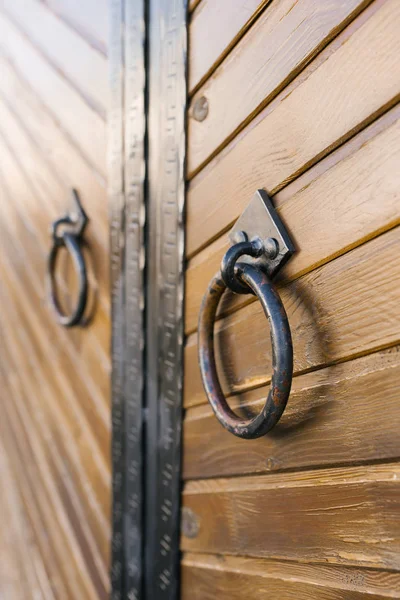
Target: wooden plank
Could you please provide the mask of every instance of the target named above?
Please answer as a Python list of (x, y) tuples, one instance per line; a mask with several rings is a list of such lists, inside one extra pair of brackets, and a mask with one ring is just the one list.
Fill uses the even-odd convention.
[[(252, 441), (245, 450), (243, 441), (223, 429), (209, 406), (194, 407), (186, 412), (183, 431), (183, 479), (189, 479), (225, 476), (340, 464), (347, 464), (378, 460), (393, 460), (400, 457), (398, 420), (398, 382), (400, 378), (400, 347), (388, 350), (303, 375), (294, 379), (289, 403), (279, 423), (269, 435)], [(231, 405), (240, 414), (245, 415), (258, 413), (263, 405), (269, 388), (263, 387), (232, 399)]]
[(14, 290), (10, 275), (3, 263), (2, 268), (2, 276), (9, 289), (9, 293), (13, 298), (13, 308), (10, 307), (10, 301), (3, 297), (3, 304), (8, 305), (8, 318), (10, 323), (14, 323), (14, 331), (19, 331), (16, 338), (10, 335), (8, 342), (16, 364), (20, 365), (20, 377), (28, 389), (37, 387), (37, 397), (41, 398), (41, 406), (35, 410), (38, 415), (46, 415), (49, 433), (54, 432), (55, 444), (58, 448), (70, 475), (75, 481), (76, 489), (81, 495), (82, 501), (87, 504), (88, 521), (95, 523), (94, 531), (104, 532), (107, 538), (109, 533), (110, 485), (110, 472), (108, 464), (105, 464), (97, 444), (101, 437), (97, 428), (95, 434), (82, 416), (82, 407), (78, 402), (74, 391), (71, 387), (68, 370), (66, 376), (62, 369), (63, 361), (56, 349), (52, 348), (52, 360), (43, 353), (43, 341), (36, 330), (32, 334), (30, 316), (26, 316), (17, 302), (18, 296), (13, 294)]
[(69, 84), (20, 33), (11, 22), (0, 14), (0, 49), (13, 63), (17, 71), (21, 73), (24, 79), (41, 99), (63, 128), (78, 147), (89, 163), (100, 175), (105, 176), (106, 170), (106, 125), (103, 119), (84, 102), (81, 97)]
[(269, 4), (271, 0), (203, 0), (201, 6), (194, 13), (190, 22), (189, 33), (189, 91), (193, 92), (215, 66), (221, 62), (238, 41), (251, 26), (264, 8)]
[[(28, 135), (15, 115), (3, 101), (0, 93), (0, 131), (10, 149), (20, 160), (20, 167), (28, 180), (33, 193), (40, 201), (40, 205), (44, 207), (43, 218), (36, 217), (36, 225), (43, 237), (44, 246), (48, 253), (50, 244), (49, 227), (51, 222), (66, 212), (71, 205), (71, 189), (64, 185), (38, 149), (34, 139)], [(104, 317), (108, 317), (110, 307), (109, 296), (109, 270), (104, 258), (108, 256), (108, 241), (102, 237), (102, 231), (107, 220), (106, 204), (101, 205), (96, 198), (92, 198), (88, 207), (84, 205), (89, 217), (89, 223), (85, 233), (85, 241), (88, 247), (87, 258), (92, 259), (96, 266), (96, 274), (93, 269), (88, 269), (91, 286), (95, 286), (97, 290), (97, 304)], [(90, 334), (96, 336), (96, 328), (90, 327)], [(106, 345), (108, 356), (108, 338), (105, 339)], [(33, 215), (37, 213), (35, 206)], [(89, 214), (89, 206), (93, 210)]]
[[(71, 380), (70, 386), (83, 385), (93, 402), (93, 407), (82, 405), (89, 411), (91, 420), (96, 419), (98, 432), (104, 432), (107, 441), (110, 426), (108, 408), (108, 384), (109, 362), (108, 357), (101, 360), (98, 349), (103, 347), (103, 354), (106, 355), (109, 337), (109, 319), (99, 307), (95, 313), (91, 324), (87, 330), (79, 329), (75, 331), (74, 337), (56, 324), (48, 307), (44, 302), (46, 297), (45, 276), (46, 261), (49, 249), (48, 232), (49, 223), (45, 211), (38, 212), (36, 198), (25, 180), (23, 172), (19, 171), (6, 149), (0, 144), (2, 159), (1, 169), (8, 199), (2, 206), (2, 235), (4, 239), (11, 234), (14, 238), (10, 244), (24, 242), (16, 252), (13, 259), (15, 269), (19, 271), (15, 260), (17, 256), (26, 256), (21, 261), (19, 272), (22, 278), (20, 297), (22, 300), (29, 291), (38, 302), (33, 321), (40, 324), (42, 331), (53, 331), (54, 340), (64, 341), (59, 351), (74, 375)], [(91, 338), (95, 345), (83, 347), (81, 357), (81, 341), (84, 336)], [(36, 270), (31, 270), (26, 274), (26, 264), (36, 264)], [(81, 361), (83, 355), (86, 359), (85, 369)], [(19, 198), (18, 203), (13, 204), (12, 197)], [(8, 219), (10, 231), (4, 230)], [(54, 342), (53, 351), (58, 347)], [(101, 378), (101, 368), (104, 372)]]
[[(40, 513), (34, 498), (28, 488), (28, 477), (22, 477), (16, 478), (14, 475), (13, 482), (18, 490), (22, 503), (40, 550), (40, 554), (45, 565), (49, 578), (49, 583), (57, 598), (64, 600), (67, 598), (67, 592), (60, 576), (60, 572), (56, 563), (55, 556)], [(18, 451), (18, 447), (14, 447), (14, 440), (11, 432), (4, 418), (0, 422), (0, 428), (2, 440), (4, 444), (13, 474), (18, 472), (19, 462)], [(3, 388), (12, 399), (12, 394), (3, 370), (0, 365), (1, 373), (1, 381)]]
[[(69, 562), (74, 577), (78, 578), (77, 570), (87, 581), (84, 587), (90, 590), (87, 597), (100, 598), (106, 599), (108, 587), (108, 573), (107, 566), (99, 556), (98, 550), (88, 530), (87, 524), (80, 511), (66, 476), (60, 474), (54, 470), (48, 460), (48, 453), (50, 448), (46, 449), (43, 444), (43, 438), (34, 426), (32, 428), (32, 416), (27, 408), (27, 401), (20, 388), (18, 379), (15, 375), (11, 379), (11, 387), (14, 391), (13, 400), (14, 414), (12, 418), (20, 429), (20, 437), (26, 437), (27, 448), (31, 451), (25, 455), (25, 463), (29, 460), (36, 464), (32, 471), (36, 471), (35, 484), (40, 481), (42, 491), (49, 499), (48, 508), (42, 506), (46, 513), (46, 520), (49, 516), (50, 511), (55, 519), (54, 535), (58, 537), (58, 542), (65, 546), (70, 556)], [(17, 474), (22, 477), (23, 470)]]
[[(227, 139), (230, 139), (283, 89), (322, 48), (328, 44), (369, 2), (362, 0), (332, 0), (322, 3), (317, 0), (275, 0), (260, 17), (206, 84), (201, 87), (192, 100), (189, 112), (188, 174), (196, 172), (207, 159), (221, 148)], [(209, 109), (207, 117), (203, 121), (196, 120), (195, 103), (202, 97), (207, 98)], [(221, 17), (216, 26), (220, 27)], [(213, 44), (208, 44), (211, 52)]]
[(3, 322), (3, 332), (7, 334), (7, 371), (10, 377), (15, 377), (25, 397), (24, 410), (30, 417), (32, 430), (37, 431), (43, 443), (55, 479), (60, 480), (63, 490), (62, 494), (71, 512), (79, 514), (74, 518), (84, 531), (87, 542), (99, 566), (99, 573), (103, 575), (108, 564), (110, 531), (109, 520), (109, 489), (101, 484), (97, 465), (90, 457), (91, 450), (83, 441), (87, 432), (76, 419), (69, 420), (67, 411), (63, 410), (63, 404), (69, 401), (68, 390), (58, 401), (59, 393), (53, 389), (46, 361), (39, 361), (37, 357), (38, 351), (22, 328), (25, 323), (16, 309), (10, 306), (10, 301), (2, 294), (2, 303), (6, 317)]
[[(43, 462), (36, 456), (36, 448), (32, 447), (27, 436), (27, 432), (18, 418), (17, 405), (20, 400), (14, 389), (12, 398), (14, 402), (8, 401), (3, 404), (4, 414), (8, 428), (12, 430), (14, 452), (18, 453), (17, 467), (14, 472), (22, 474), (28, 479), (31, 497), (38, 507), (41, 514), (55, 554), (57, 563), (63, 575), (63, 581), (72, 597), (81, 597), (85, 599), (93, 599), (100, 598), (85, 567), (85, 562), (82, 558), (71, 530), (71, 524), (67, 521), (64, 511), (60, 509), (57, 496), (54, 492), (55, 483), (45, 476)], [(29, 468), (23, 468), (29, 460)], [(36, 485), (39, 480), (41, 485)], [(105, 598), (104, 594), (100, 597)]]
[(398, 517), (400, 506), (399, 480), (400, 464), (389, 464), (361, 467), (340, 468), (299, 473), (188, 482), (183, 491), (183, 506), (197, 523), (197, 534), (192, 537), (182, 535), (181, 546), (183, 551), (229, 554), (242, 554), (271, 558), (331, 563), (400, 570), (400, 523)]
[[(397, 343), (400, 339), (400, 304), (397, 299), (400, 277), (400, 264), (396, 257), (400, 247), (400, 231), (398, 227), (279, 289), (287, 312), (292, 333), (294, 349), (294, 371), (298, 373), (371, 352)], [(271, 371), (271, 349), (267, 322), (259, 302), (254, 302), (237, 312), (217, 322), (215, 330), (216, 355), (222, 385), (226, 393), (239, 392), (265, 384), (269, 379)], [(205, 398), (200, 379), (197, 354), (196, 338), (193, 334), (189, 339), (185, 351), (185, 367), (184, 398), (187, 406), (204, 402)]]
[(2, 484), (0, 492), (0, 508), (2, 516), (2, 527), (0, 537), (0, 551), (2, 558), (0, 565), (0, 597), (7, 599), (26, 598), (30, 596), (39, 600), (54, 600), (53, 592), (49, 583), (49, 576), (37, 545), (33, 538), (33, 533), (21, 500), (7, 455), (3, 439), (0, 439), (0, 472)]
[(202, 0), (188, 0), (189, 10), (189, 11), (193, 11)]
[[(274, 197), (274, 203), (298, 250), (282, 273), (286, 282), (294, 279), (344, 253), (398, 223), (400, 219), (400, 169), (400, 106), (397, 106), (285, 188)], [(196, 329), (201, 300), (210, 280), (219, 268), (221, 260), (229, 246), (228, 235), (224, 234), (190, 261), (186, 274), (185, 322), (187, 334)], [(218, 313), (231, 312), (249, 301), (249, 296), (227, 294)]]
[[(400, 4), (393, 0), (376, 2), (367, 9), (313, 61), (309, 67), (269, 105), (235, 141), (193, 181), (189, 189), (187, 205), (187, 255), (191, 256), (229, 226), (246, 206), (257, 188), (265, 188), (273, 195), (286, 184), (387, 110), (399, 98), (400, 65), (397, 57), (400, 51), (400, 39), (397, 34), (400, 18)], [(194, 152), (193, 138), (189, 143)]]
[(75, 32), (37, 0), (1, 0), (1, 6), (2, 10), (18, 29), (24, 33), (30, 42), (59, 73), (68, 80), (70, 84), (93, 110), (99, 114), (105, 119), (108, 106), (108, 71), (106, 58), (88, 44)]
[[(68, 337), (61, 334), (57, 327), (49, 317), (46, 309), (41, 302), (35, 302), (35, 293), (29, 288), (29, 279), (20, 274), (16, 266), (19, 262), (23, 265), (29, 264), (29, 259), (23, 255), (20, 259), (18, 248), (4, 229), (1, 233), (2, 242), (5, 246), (1, 259), (8, 270), (3, 270), (3, 279), (9, 286), (9, 293), (13, 296), (14, 304), (19, 311), (19, 318), (27, 333), (32, 336), (34, 352), (42, 364), (54, 366), (46, 372), (45, 380), (54, 382), (55, 388), (52, 396), (63, 398), (66, 394), (66, 400), (61, 403), (64, 412), (70, 415), (72, 430), (78, 434), (82, 426), (85, 431), (84, 435), (79, 437), (82, 448), (86, 447), (88, 451), (80, 457), (81, 463), (85, 464), (84, 456), (89, 464), (97, 465), (95, 469), (89, 468), (89, 473), (97, 471), (99, 476), (97, 480), (93, 481), (93, 485), (98, 485), (102, 488), (99, 494), (100, 503), (108, 503), (107, 489), (110, 482), (110, 477), (108, 469), (109, 457), (108, 451), (109, 433), (105, 427), (109, 420), (102, 424), (98, 412), (100, 406), (91, 400), (91, 396), (83, 386), (89, 383), (88, 378), (80, 380), (78, 375), (82, 370), (73, 353), (65, 353), (70, 349), (68, 343)], [(14, 259), (11, 265), (7, 256), (11, 248)], [(82, 403), (77, 400), (81, 397), (87, 398), (86, 402)], [(20, 239), (25, 239), (27, 235), (22, 235)], [(75, 357), (75, 362), (68, 362)], [(30, 302), (26, 301), (28, 295)], [(57, 334), (62, 337), (57, 339)]]
[(80, 0), (40, 0), (50, 9), (67, 23), (94, 47), (103, 54), (107, 55), (109, 20), (109, 4), (108, 0), (85, 0), (85, 3)]
[(361, 568), (350, 568), (331, 566), (299, 564), (287, 562), (232, 556), (215, 556), (188, 553), (183, 555), (182, 568), (181, 596), (182, 600), (221, 600), (245, 600), (253, 597), (256, 591), (258, 600), (268, 600), (275, 597), (281, 600), (309, 600), (313, 598), (320, 600), (359, 600), (367, 598), (371, 600), (382, 600), (392, 598), (400, 598), (400, 579), (398, 573)]
[[(30, 191), (40, 201), (40, 205), (44, 208), (42, 219), (37, 214), (37, 208), (33, 207), (35, 223), (40, 234), (46, 254), (49, 252), (50, 243), (49, 230), (50, 223), (68, 210), (71, 205), (71, 189), (64, 185), (38, 149), (34, 139), (28, 134), (9, 107), (2, 101), (0, 93), (0, 130), (11, 152), (18, 156), (20, 161), (20, 169), (29, 183)], [(91, 291), (96, 290), (97, 309), (88, 331), (91, 338), (97, 338), (97, 346), (98, 354), (103, 349), (102, 360), (108, 362), (108, 332), (100, 329), (101, 321), (107, 322), (110, 308), (109, 295), (109, 269), (104, 259), (108, 254), (108, 242), (102, 238), (102, 229), (107, 221), (106, 205), (101, 205), (92, 198), (89, 206), (93, 207), (91, 214), (85, 205), (89, 218), (89, 223), (85, 233), (86, 253), (85, 257), (87, 262), (92, 267), (88, 269), (88, 277)], [(106, 335), (101, 344), (100, 335)], [(93, 323), (97, 319), (96, 327)]]
[(40, 363), (47, 365), (52, 365), (53, 369), (47, 369), (43, 379), (49, 382), (54, 388), (53, 395), (61, 400), (62, 412), (70, 427), (80, 441), (79, 447), (82, 451), (80, 458), (82, 468), (92, 474), (97, 473), (97, 478), (92, 480), (93, 486), (97, 493), (99, 503), (104, 506), (104, 513), (107, 514), (108, 498), (106, 493), (110, 483), (108, 446), (109, 438), (109, 429), (100, 426), (99, 419), (90, 402), (80, 402), (79, 398), (86, 397), (82, 388), (83, 383), (78, 380), (74, 382), (74, 370), (68, 363), (65, 356), (55, 344), (49, 345), (49, 335), (46, 328), (40, 325), (34, 317), (39, 310), (38, 304), (24, 302), (23, 290), (9, 263), (2, 256), (1, 260), (3, 264), (2, 273), (4, 281), (8, 284), (15, 306), (18, 311), (19, 320), (32, 342), (31, 351), (35, 351)]
[(68, 189), (75, 187), (79, 191), (83, 204), (92, 218), (96, 218), (96, 233), (104, 245), (108, 244), (108, 229), (107, 220), (92, 216), (96, 211), (105, 218), (107, 207), (106, 180), (99, 177), (90, 167), (57, 122), (46, 109), (33, 92), (17, 75), (11, 64), (0, 57), (0, 70), (2, 77), (0, 92), (7, 106), (36, 145), (38, 154), (43, 156), (64, 187)]

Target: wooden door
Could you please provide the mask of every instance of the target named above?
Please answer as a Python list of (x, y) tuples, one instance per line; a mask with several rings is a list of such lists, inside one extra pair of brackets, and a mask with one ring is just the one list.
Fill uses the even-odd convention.
[[(0, 597), (5, 600), (108, 598), (109, 582), (110, 504), (110, 355), (109, 351), (110, 323), (108, 229), (108, 211), (106, 187), (106, 114), (108, 106), (107, 39), (108, 4), (106, 0), (81, 2), (66, 0), (2, 0), (0, 11), (0, 256), (1, 298), (0, 325), (2, 342), (0, 356), (1, 388), (0, 449), (1, 471)], [(96, 305), (86, 326), (67, 329), (58, 325), (49, 306), (45, 281), (47, 258), (51, 247), (50, 224), (72, 208), (71, 188), (76, 188), (90, 221), (85, 234), (90, 293)], [(59, 288), (66, 301), (74, 302), (74, 274), (64, 251), (57, 266)]]
[[(400, 305), (399, 300), (400, 187), (399, 54), (400, 4), (395, 0), (317, 2), (313, 0), (233, 1), (202, 0), (191, 2), (189, 29), (189, 80), (190, 104), (188, 112), (185, 331), (184, 381), (182, 563), (181, 598), (194, 600), (262, 598), (378, 599), (400, 597), (399, 376)], [(199, 374), (197, 324), (201, 299), (229, 244), (226, 234), (259, 187), (268, 191), (295, 244), (297, 252), (280, 273), (276, 283), (288, 315), (294, 344), (294, 376), (289, 404), (279, 424), (267, 436), (254, 440), (238, 439), (221, 427), (207, 402)], [(228, 402), (242, 415), (259, 411), (268, 392), (271, 369), (271, 348), (267, 323), (260, 304), (253, 296), (226, 294), (214, 325), (218, 370)]]

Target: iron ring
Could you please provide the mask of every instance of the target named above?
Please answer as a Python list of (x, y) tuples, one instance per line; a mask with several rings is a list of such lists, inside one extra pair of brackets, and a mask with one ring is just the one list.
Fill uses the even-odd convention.
[(246, 420), (237, 415), (228, 405), (220, 384), (216, 366), (214, 348), (214, 324), (218, 305), (227, 287), (220, 272), (212, 279), (202, 302), (199, 318), (198, 337), (199, 362), (203, 384), (207, 397), (219, 422), (235, 436), (246, 439), (253, 439), (263, 436), (276, 425), (284, 411), (290, 393), (293, 371), (293, 352), (291, 334), (286, 312), (279, 296), (265, 272), (256, 266), (244, 263), (238, 263), (235, 268), (235, 274), (243, 284), (249, 286), (261, 302), (265, 314), (269, 322), (272, 346), (272, 366), (273, 370), (269, 392), (261, 412), (253, 418)]
[[(63, 232), (62, 236), (53, 235), (53, 244), (48, 259), (48, 271), (49, 293), (50, 302), (56, 316), (57, 322), (65, 327), (71, 327), (79, 324), (83, 317), (87, 301), (88, 291), (87, 273), (84, 259), (79, 242), (79, 238), (76, 234), (68, 232)], [(78, 276), (79, 290), (78, 296), (75, 308), (70, 315), (66, 315), (62, 309), (58, 298), (57, 287), (55, 279), (55, 270), (58, 253), (61, 247), (65, 247), (71, 256)]]

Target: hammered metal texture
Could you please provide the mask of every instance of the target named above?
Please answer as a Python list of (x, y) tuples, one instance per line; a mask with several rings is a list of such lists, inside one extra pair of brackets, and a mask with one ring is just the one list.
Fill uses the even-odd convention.
[(113, 529), (111, 579), (113, 600), (140, 600), (142, 596), (142, 513), (143, 509), (142, 458), (143, 368), (144, 334), (144, 201), (145, 159), (144, 152), (145, 130), (145, 24), (144, 1), (113, 0), (110, 54), (111, 85), (110, 136), (110, 164), (111, 240), (112, 339), (113, 485)]
[(149, 245), (147, 329), (148, 350), (147, 355), (147, 373), (148, 431), (146, 463), (147, 492), (146, 507), (146, 600), (171, 600), (178, 598), (179, 560), (180, 480), (183, 325), (183, 277), (184, 231), (183, 217), (185, 194), (184, 172), (185, 164), (186, 59), (187, 33), (186, 28), (187, 8), (185, 0), (150, 0), (150, 58), (149, 139)]

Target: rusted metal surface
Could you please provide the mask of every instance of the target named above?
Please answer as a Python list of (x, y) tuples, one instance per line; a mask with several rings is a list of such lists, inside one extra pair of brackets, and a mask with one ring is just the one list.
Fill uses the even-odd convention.
[[(77, 211), (69, 213), (53, 222), (51, 230), (52, 234), (53, 244), (49, 254), (47, 266), (47, 279), (49, 294), (49, 300), (53, 310), (57, 322), (65, 327), (71, 327), (81, 324), (87, 303), (88, 291), (87, 271), (81, 247), (81, 243), (85, 228), (88, 222), (88, 218), (81, 204), (76, 190), (72, 190), (72, 194), (74, 202)], [(79, 290), (75, 307), (70, 314), (65, 314), (61, 306), (59, 301), (55, 277), (56, 266), (59, 250), (64, 247), (69, 252), (78, 276)], [(61, 234), (58, 232), (62, 226)]]
[(243, 263), (238, 263), (235, 272), (241, 283), (248, 286), (256, 294), (262, 305), (265, 314), (270, 324), (273, 362), (273, 369), (270, 390), (263, 408), (259, 414), (253, 418), (247, 420), (240, 417), (232, 411), (227, 402), (218, 378), (214, 350), (214, 325), (217, 309), (222, 296), (227, 287), (222, 278), (221, 272), (217, 273), (210, 283), (203, 300), (200, 312), (198, 329), (199, 343), (199, 362), (203, 384), (208, 399), (219, 422), (229, 431), (239, 437), (246, 439), (253, 439), (263, 436), (277, 424), (286, 406), (291, 387), (293, 368), (293, 352), (291, 335), (287, 315), (279, 296), (270, 280), (263, 270), (255, 266)]

